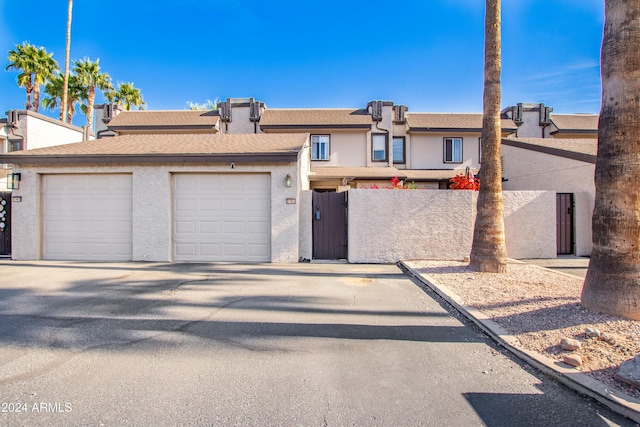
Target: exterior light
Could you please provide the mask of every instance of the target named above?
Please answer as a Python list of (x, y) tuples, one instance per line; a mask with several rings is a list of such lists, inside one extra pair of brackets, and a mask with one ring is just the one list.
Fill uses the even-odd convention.
[(292, 178), (290, 174), (287, 174), (285, 180), (285, 186), (287, 187), (291, 187), (292, 185)]
[(19, 184), (21, 180), (21, 173), (12, 173), (7, 175), (7, 189), (14, 190), (18, 190), (19, 188)]

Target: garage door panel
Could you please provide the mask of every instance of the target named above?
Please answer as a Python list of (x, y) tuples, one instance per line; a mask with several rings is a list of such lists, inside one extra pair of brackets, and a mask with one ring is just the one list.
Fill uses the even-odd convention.
[[(270, 219), (271, 213), (270, 174), (216, 174), (174, 174), (173, 179), (174, 205), (174, 260), (195, 261), (270, 261)], [(193, 223), (194, 227), (185, 227), (183, 223)], [(187, 251), (186, 245), (192, 245)]]
[(43, 259), (124, 261), (132, 259), (132, 184), (131, 175), (123, 174), (78, 174), (76, 175), (44, 175), (42, 181), (43, 197)]

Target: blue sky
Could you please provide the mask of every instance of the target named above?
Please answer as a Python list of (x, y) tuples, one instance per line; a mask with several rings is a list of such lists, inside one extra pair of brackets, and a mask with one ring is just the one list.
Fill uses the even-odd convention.
[[(273, 108), (364, 107), (369, 100), (384, 99), (407, 105), (413, 112), (482, 112), (484, 0), (334, 1), (311, 2), (296, 0), (119, 0), (101, 1), (75, 0), (73, 11), (71, 59), (99, 58), (102, 67), (115, 81), (132, 82), (141, 89), (149, 109), (186, 109), (187, 103), (235, 97), (255, 97)], [(599, 53), (603, 26), (603, 0), (504, 0), (502, 8), (502, 107), (521, 102), (542, 102), (553, 107), (555, 113), (598, 112), (600, 105)], [(24, 2), (0, 0), (0, 46), (7, 66), (7, 52), (23, 40), (46, 47), (63, 66), (67, 0), (31, 0), (26, 12)], [(16, 72), (0, 71), (0, 112), (24, 107), (25, 92), (15, 84)], [(83, 114), (77, 114), (73, 123), (84, 124)]]

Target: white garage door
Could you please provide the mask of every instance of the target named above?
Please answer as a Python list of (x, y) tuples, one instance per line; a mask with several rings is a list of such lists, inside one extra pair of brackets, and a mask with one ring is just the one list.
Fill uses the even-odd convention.
[(132, 259), (132, 180), (130, 174), (76, 174), (72, 175), (42, 175), (43, 203), (43, 258), (50, 260), (79, 260), (124, 261)]
[(271, 259), (270, 194), (270, 174), (237, 174), (173, 174), (173, 245), (174, 261), (238, 261), (267, 262)]

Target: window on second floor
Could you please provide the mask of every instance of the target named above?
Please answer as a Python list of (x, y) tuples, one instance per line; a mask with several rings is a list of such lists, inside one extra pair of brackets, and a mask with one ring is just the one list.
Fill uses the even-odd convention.
[(329, 153), (330, 135), (311, 135), (311, 159), (315, 161), (316, 160), (329, 160)]
[(23, 150), (23, 140), (21, 139), (9, 139), (8, 144), (8, 152), (19, 151)]
[(387, 161), (387, 134), (372, 134), (372, 161)]
[(392, 149), (393, 151), (393, 164), (406, 164), (405, 155), (405, 137), (393, 137), (392, 141), (393, 145)]
[(444, 163), (462, 163), (462, 138), (444, 138)]

